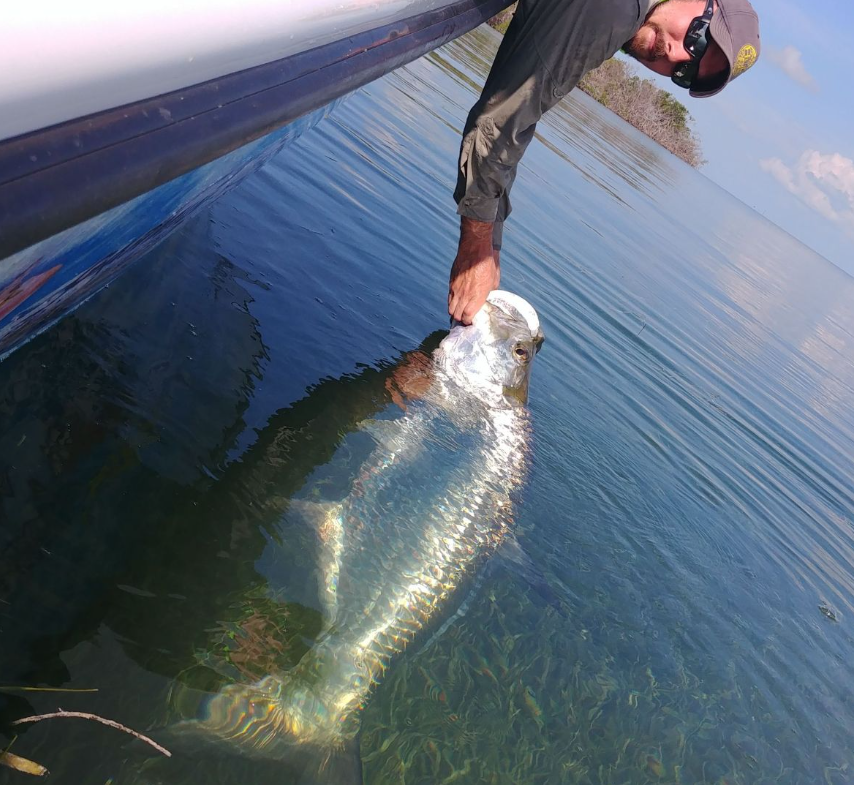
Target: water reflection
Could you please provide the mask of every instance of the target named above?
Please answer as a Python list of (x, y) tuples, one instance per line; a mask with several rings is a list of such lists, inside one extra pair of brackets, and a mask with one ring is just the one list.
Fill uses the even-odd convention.
[[(61, 683), (70, 678), (60, 653), (89, 638), (110, 612), (117, 577), (135, 560), (138, 549), (176, 505), (193, 505), (210, 485), (210, 468), (224, 461), (226, 448), (243, 429), (242, 416), (256, 381), (261, 378), (264, 353), (257, 322), (245, 308), (251, 299), (241, 273), (220, 257), (209, 262), (204, 288), (197, 289), (199, 270), (176, 254), (179, 244), (162, 249), (154, 280), (142, 268), (129, 274), (128, 285), (103, 296), (99, 310), (83, 309), (4, 362), (0, 400), (0, 419), (9, 424), (0, 435), (0, 475), (3, 485), (0, 536), (0, 590), (7, 620), (0, 657), (3, 682), (26, 683), (31, 680)], [(221, 385), (214, 395), (206, 381), (214, 367)], [(216, 342), (216, 335), (229, 335), (225, 355)], [(197, 242), (205, 227), (200, 222), (188, 236)], [(152, 310), (140, 310), (136, 304), (147, 297)], [(211, 337), (211, 342), (199, 341), (199, 333)], [(3, 717), (20, 712), (6, 709)]]
[[(219, 259), (209, 272), (213, 301), (194, 323), (158, 321), (162, 342), (123, 321), (128, 312), (121, 294), (90, 323), (84, 311), (11, 360), (3, 399), (9, 408), (26, 396), (37, 411), (56, 411), (39, 426), (22, 418), (6, 440), (31, 449), (3, 468), (9, 485), (3, 513), (20, 526), (4, 528), (0, 564), (5, 616), (10, 622), (0, 657), (4, 683), (78, 684), (110, 662), (110, 671), (132, 671), (128, 684), (98, 675), (94, 680), (110, 693), (90, 699), (86, 708), (112, 715), (129, 700), (139, 703), (143, 716), (165, 718), (167, 689), (183, 710), (193, 694), (212, 693), (229, 681), (251, 682), (266, 674), (289, 669), (303, 656), (320, 630), (321, 618), (315, 588), (316, 538), (312, 531), (279, 525), (293, 495), (317, 467), (327, 463), (348, 432), (391, 402), (389, 380), (399, 364), (387, 360), (336, 379), (322, 379), (298, 400), (271, 416), (247, 452), (228, 464), (225, 457), (243, 427), (242, 417), (255, 381), (263, 379), (263, 344), (245, 305), (249, 298), (241, 283), (242, 274)], [(164, 361), (163, 351), (185, 352), (181, 336), (188, 331), (228, 330), (231, 358), (242, 342), (244, 354), (225, 390), (239, 395), (234, 401), (213, 397), (207, 407), (176, 360)], [(50, 695), (0, 694), (0, 719), (9, 721), (41, 710)], [(93, 773), (114, 764), (83, 734), (74, 734), (66, 744)], [(194, 360), (220, 381), (229, 362), (204, 357), (196, 348)], [(153, 673), (163, 677), (143, 700), (137, 690)], [(186, 315), (200, 292), (177, 285), (168, 291), (187, 291)], [(418, 352), (431, 352), (445, 333), (427, 337)], [(149, 765), (134, 757), (124, 776), (136, 781), (134, 769)], [(270, 535), (276, 532), (275, 560), (279, 566), (269, 564)], [(168, 774), (170, 780), (194, 775), (180, 766)], [(203, 416), (206, 428), (189, 423), (185, 434), (179, 423)], [(163, 452), (183, 448), (170, 464)], [(29, 753), (38, 758), (42, 746), (37, 742)], [(194, 477), (185, 474), (192, 464), (200, 470)], [(241, 781), (245, 762), (232, 775)], [(176, 698), (172, 680), (184, 686)], [(74, 488), (90, 489), (82, 499)], [(130, 279), (127, 292), (139, 293)], [(191, 399), (203, 407), (192, 412)]]
[[(506, 239), (504, 282), (539, 306), (549, 333), (531, 404), (536, 433), (531, 480), (515, 521), (520, 553), (497, 558), (442, 630), (400, 659), (365, 711), (361, 744), (366, 782), (786, 783), (847, 782), (854, 765), (847, 734), (854, 698), (849, 673), (853, 587), (851, 386), (851, 281), (688, 168), (645, 146), (593, 104), (569, 100), (560, 130), (544, 123), (522, 166)], [(278, 159), (175, 245), (150, 275), (126, 278), (99, 301), (2, 365), (2, 502), (0, 623), (4, 680), (97, 685), (101, 692), (59, 705), (102, 713), (143, 729), (164, 727), (175, 681), (189, 697), (293, 663), (317, 635), (320, 620), (312, 573), (313, 545), (295, 521), (273, 549), (271, 539), (294, 491), (325, 464), (359, 418), (390, 405), (384, 382), (397, 358), (440, 321), (455, 221), (449, 201), (459, 131), (489, 57), (489, 32), (456, 43), (363, 91), (301, 142), (301, 155)], [(30, 729), (16, 744), (75, 784), (83, 771), (94, 781), (280, 781), (285, 775), (241, 758), (211, 757), (207, 770), (150, 768), (149, 752), (79, 727)], [(2, 695), (4, 719), (57, 706), (55, 695)], [(560, 599), (558, 610), (533, 589), (531, 566)], [(270, 592), (270, 574), (285, 591)]]
[[(306, 396), (274, 414), (259, 432), (253, 445), (239, 458), (224, 468), (203, 498), (172, 499), (169, 517), (154, 524), (138, 543), (122, 579), (136, 591), (115, 590), (104, 619), (111, 629), (129, 639), (144, 637), (149, 658), (143, 664), (148, 670), (183, 679), (202, 678), (193, 686), (218, 687), (217, 676), (244, 680), (269, 673), (264, 661), (276, 660), (278, 672), (297, 663), (319, 629), (320, 617), (315, 585), (316, 538), (311, 528), (280, 528), (291, 498), (316, 468), (327, 463), (348, 433), (391, 403), (387, 383), (399, 364), (387, 361), (341, 378), (322, 380), (308, 390)], [(201, 652), (203, 662), (213, 673), (187, 674)], [(443, 333), (437, 333), (426, 340), (418, 352), (434, 349)], [(275, 537), (275, 563), (269, 565), (270, 536)], [(156, 651), (181, 653), (158, 661)], [(280, 585), (267, 587), (271, 575), (278, 576)], [(228, 651), (229, 639), (244, 652)], [(187, 559), (193, 569), (181, 570), (179, 564)], [(158, 585), (166, 573), (169, 591)], [(185, 614), (192, 607), (192, 625)]]
[[(290, 497), (317, 466), (327, 462), (346, 433), (391, 401), (386, 384), (396, 365), (387, 361), (345, 377), (320, 381), (303, 398), (272, 416), (247, 452), (226, 466), (224, 458), (243, 426), (240, 416), (251, 393), (251, 379), (263, 377), (255, 360), (223, 389), (241, 393), (235, 408), (220, 399), (195, 413), (181, 394), (181, 378), (164, 371), (162, 358), (152, 367), (146, 357), (159, 358), (162, 347), (137, 333), (138, 344), (121, 341), (122, 325), (103, 314), (97, 324), (73, 316), (34, 349), (11, 359), (3, 399), (8, 407), (25, 395), (36, 410), (55, 410), (50, 418), (36, 422), (17, 417), (15, 428), (2, 441), (17, 463), (4, 464), (4, 517), (18, 525), (3, 528), (2, 595), (12, 609), (50, 607), (56, 636), (79, 626), (78, 616), (93, 616), (89, 629), (104, 623), (128, 641), (144, 639), (150, 652), (174, 650), (176, 641), (189, 636), (184, 607), (191, 607), (200, 627), (222, 618), (236, 594), (250, 596), (264, 583), (253, 567), (267, 543), (266, 531), (286, 510)], [(52, 668), (35, 653), (34, 637), (44, 637), (47, 618), (21, 619), (1, 650), (6, 680), (25, 680), (31, 672), (56, 672), (60, 681), (69, 678), (60, 666)], [(247, 335), (246, 350), (262, 355), (254, 318), (234, 307), (230, 291), (225, 308), (208, 314), (191, 328), (203, 331), (214, 325), (230, 332), (231, 350), (240, 331)], [(174, 440), (176, 424), (199, 416), (207, 427), (186, 426), (197, 442), (180, 445), (194, 454), (164, 458), (164, 435)], [(172, 677), (188, 666), (188, 661), (146, 659), (146, 669)], [(93, 496), (78, 505), (64, 503), (75, 496), (70, 488), (88, 488)], [(75, 641), (53, 641), (43, 649), (52, 657)], [(178, 467), (199, 466), (196, 477), (168, 471), (172, 461)], [(421, 350), (433, 350), (443, 334), (438, 332), (426, 340)], [(213, 270), (216, 296), (223, 294), (221, 275)], [(168, 568), (191, 557), (193, 569)], [(172, 584), (166, 592), (158, 585), (166, 571)], [(127, 313), (119, 296), (113, 316)], [(218, 380), (229, 363), (216, 363)], [(204, 405), (196, 390), (191, 393), (195, 406)], [(160, 423), (140, 416), (158, 413)], [(176, 332), (185, 332), (182, 318)], [(109, 355), (110, 364), (96, 361)]]

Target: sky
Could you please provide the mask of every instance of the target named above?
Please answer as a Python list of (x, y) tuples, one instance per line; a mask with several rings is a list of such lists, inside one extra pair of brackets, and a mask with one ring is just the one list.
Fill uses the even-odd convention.
[(668, 81), (650, 74), (661, 88), (670, 90), (691, 112), (707, 163), (701, 170), (707, 177), (854, 277), (854, 37), (854, 2), (850, 0), (751, 0), (760, 18), (761, 53), (758, 62), (714, 98), (694, 99)]

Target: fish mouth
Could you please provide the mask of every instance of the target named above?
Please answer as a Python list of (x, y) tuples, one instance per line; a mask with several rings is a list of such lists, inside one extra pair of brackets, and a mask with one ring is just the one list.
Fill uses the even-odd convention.
[(487, 302), (500, 310), (508, 316), (517, 320), (527, 325), (531, 333), (532, 339), (540, 336), (539, 342), (542, 343), (543, 335), (542, 330), (537, 312), (529, 302), (517, 294), (503, 290), (492, 290), (487, 297)]
[(524, 406), (528, 401), (530, 378), (533, 358), (537, 351), (532, 342), (527, 350), (529, 355), (527, 361), (515, 363), (508, 371), (502, 389), (503, 398), (510, 407)]
[(529, 377), (526, 375), (524, 383), (518, 386), (504, 386), (503, 391), (503, 396), (511, 406), (523, 406), (527, 403), (528, 397)]

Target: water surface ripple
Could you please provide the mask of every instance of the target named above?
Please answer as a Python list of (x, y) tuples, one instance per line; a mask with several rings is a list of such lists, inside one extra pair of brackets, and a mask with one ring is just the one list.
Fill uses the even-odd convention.
[[(854, 779), (852, 659), (854, 544), (852, 529), (854, 322), (852, 279), (582, 95), (574, 94), (541, 124), (519, 173), (503, 257), (503, 285), (537, 305), (548, 337), (532, 381), (533, 467), (515, 517), (517, 547), (494, 559), (429, 632), (394, 665), (364, 712), (360, 754), (368, 783), (846, 783)], [(314, 486), (331, 498), (346, 494), (365, 452), (353, 429), (365, 418), (394, 416), (385, 382), (400, 357), (445, 325), (446, 274), (455, 249), (456, 220), (450, 198), (459, 134), (497, 43), (492, 31), (480, 30), (359, 91), (309, 134), (185, 226), (72, 316), (0, 364), (0, 684), (98, 688), (98, 693), (0, 692), (0, 722), (57, 707), (95, 712), (157, 735), (175, 714), (224, 685), (290, 669), (312, 644), (322, 625), (311, 535), (288, 514), (289, 499)], [(50, 767), (55, 782), (282, 782), (277, 766), (234, 756), (183, 751), (164, 763), (139, 744), (87, 723), (41, 723), (20, 734), (13, 749)]]

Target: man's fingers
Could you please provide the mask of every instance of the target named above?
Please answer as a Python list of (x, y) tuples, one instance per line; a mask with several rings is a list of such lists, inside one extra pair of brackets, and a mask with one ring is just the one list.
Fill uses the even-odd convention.
[(448, 298), (449, 302), (448, 309), (449, 315), (453, 318), (458, 318), (457, 315), (460, 309), (459, 304), (459, 299), (455, 293), (451, 291)]
[(465, 299), (459, 298), (449, 313), (455, 319), (465, 325), (470, 325), (475, 316), (482, 306), (482, 303), (478, 300), (470, 297)]
[(483, 305), (490, 290), (496, 288), (500, 273), (495, 261), (495, 257), (491, 254), (470, 263), (464, 263), (466, 258), (458, 256), (453, 265), (449, 282), (448, 311), (452, 318), (464, 324), (471, 324), (475, 315)]
[(461, 301), (455, 304), (455, 306), (451, 314), (452, 318), (464, 324), (471, 324), (471, 319), (466, 317), (465, 304)]
[(481, 309), (477, 308), (474, 309), (470, 308), (464, 308), (460, 321), (467, 325), (471, 324), (475, 315)]
[(474, 317), (483, 305), (490, 290), (473, 292), (464, 290), (458, 292), (451, 288), (448, 298), (448, 312), (451, 317), (462, 323), (467, 325), (472, 323)]
[(449, 307), (449, 315), (454, 319), (464, 324), (470, 324), (473, 316), (470, 312), (469, 301), (457, 296), (452, 293), (449, 297), (450, 302)]

